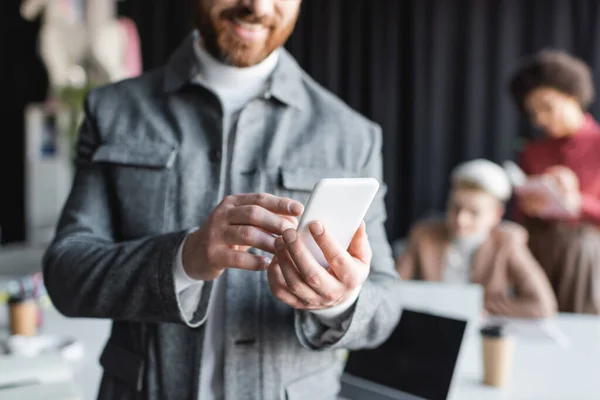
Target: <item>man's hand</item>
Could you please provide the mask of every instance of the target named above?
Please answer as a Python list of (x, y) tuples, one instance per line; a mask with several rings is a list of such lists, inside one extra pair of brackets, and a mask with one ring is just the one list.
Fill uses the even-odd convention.
[(219, 276), (225, 268), (235, 268), (247, 270), (265, 270), (270, 262), (263, 257), (248, 253), (247, 250), (252, 247), (271, 253), (275, 252), (275, 237), (281, 235), (285, 230), (297, 228), (297, 221), (295, 217), (299, 216), (303, 210), (302, 204), (294, 200), (278, 197), (268, 194), (261, 194), (245, 194), (226, 197), (214, 210), (200, 229), (190, 234), (186, 239), (183, 250), (183, 263), (185, 272), (193, 279), (208, 281), (212, 280)]
[(484, 304), (484, 309), (488, 315), (492, 315), (509, 316), (511, 312), (509, 307), (509, 303), (505, 296), (494, 296), (492, 297), (486, 297)]
[(300, 239), (295, 229), (289, 229), (284, 232), (282, 237), (276, 239), (275, 244), (276, 249), (275, 256), (268, 270), (268, 279), (270, 288), (274, 296), (283, 302), (296, 309), (319, 309), (330, 308), (344, 302), (356, 288), (363, 284), (368, 277), (372, 255), (372, 251), (368, 241), (364, 221), (360, 226), (347, 250), (341, 247), (326, 230), (322, 223), (315, 221), (310, 224), (309, 228), (316, 242), (321, 249), (329, 265), (328, 269), (321, 266)]

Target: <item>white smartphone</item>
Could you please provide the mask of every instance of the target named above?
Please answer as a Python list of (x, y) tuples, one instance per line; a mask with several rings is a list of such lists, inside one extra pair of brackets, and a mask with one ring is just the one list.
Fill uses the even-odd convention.
[(325, 228), (342, 247), (347, 249), (366, 214), (379, 189), (379, 182), (373, 178), (327, 178), (319, 181), (315, 184), (300, 220), (298, 228), (299, 236), (318, 262), (325, 267), (329, 266), (322, 252), (314, 240), (307, 225), (316, 220), (322, 222)]

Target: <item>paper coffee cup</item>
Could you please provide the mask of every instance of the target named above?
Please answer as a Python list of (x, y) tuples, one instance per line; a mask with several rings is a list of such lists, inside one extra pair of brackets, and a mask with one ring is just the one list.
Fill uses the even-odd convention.
[(35, 336), (37, 332), (38, 319), (39, 311), (37, 303), (34, 299), (28, 299), (24, 300), (20, 299), (10, 299), (8, 305), (10, 329), (11, 335)]
[(512, 367), (513, 350), (514, 344), (512, 338), (506, 335), (501, 326), (485, 327), (481, 330), (483, 351), (484, 384), (496, 387), (504, 387), (508, 381)]

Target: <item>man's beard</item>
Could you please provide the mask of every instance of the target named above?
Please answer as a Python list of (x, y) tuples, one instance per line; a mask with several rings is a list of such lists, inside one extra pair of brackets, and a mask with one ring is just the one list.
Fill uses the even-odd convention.
[[(197, 23), (205, 48), (213, 57), (227, 64), (239, 67), (247, 67), (258, 64), (264, 60), (276, 49), (284, 45), (294, 28), (297, 17), (291, 20), (287, 26), (278, 26), (275, 18), (258, 16), (246, 7), (240, 6), (224, 10), (214, 17), (209, 11), (201, 8), (198, 16)], [(269, 32), (267, 38), (263, 41), (255, 43), (243, 40), (235, 35), (228, 26), (235, 18), (250, 23), (259, 23), (268, 28)]]

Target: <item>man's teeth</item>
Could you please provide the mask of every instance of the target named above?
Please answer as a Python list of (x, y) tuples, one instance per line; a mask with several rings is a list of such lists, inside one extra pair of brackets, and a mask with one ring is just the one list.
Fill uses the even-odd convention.
[(250, 23), (243, 21), (239, 19), (234, 20), (236, 24), (244, 29), (255, 31), (258, 31), (264, 29), (263, 25), (259, 23)]

